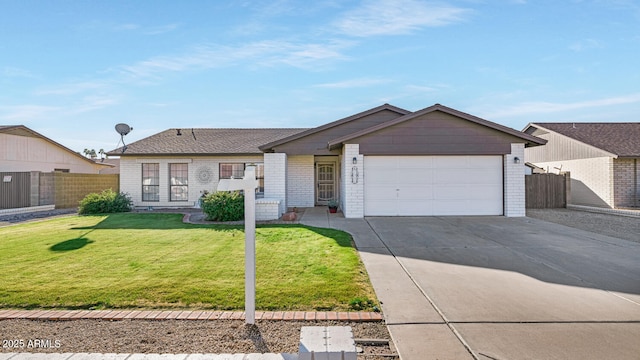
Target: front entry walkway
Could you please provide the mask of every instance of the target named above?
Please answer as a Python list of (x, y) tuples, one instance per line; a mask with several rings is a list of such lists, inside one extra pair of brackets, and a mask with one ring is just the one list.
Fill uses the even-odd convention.
[(345, 219), (341, 213), (329, 214), (326, 207), (306, 208), (300, 220), (301, 224), (318, 227), (333, 228), (345, 231), (351, 234), (361, 257), (382, 307), (384, 318), (396, 348), (402, 360), (423, 359), (473, 359), (463, 342), (447, 324), (428, 298), (365, 219)]

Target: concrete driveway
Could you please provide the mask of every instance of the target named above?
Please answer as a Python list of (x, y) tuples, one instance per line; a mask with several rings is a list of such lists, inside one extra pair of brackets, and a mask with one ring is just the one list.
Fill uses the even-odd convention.
[(403, 359), (640, 359), (640, 244), (529, 218), (475, 217), (381, 218), (361, 220), (330, 218), (330, 226), (343, 229), (352, 233), (379, 298), (394, 341)]

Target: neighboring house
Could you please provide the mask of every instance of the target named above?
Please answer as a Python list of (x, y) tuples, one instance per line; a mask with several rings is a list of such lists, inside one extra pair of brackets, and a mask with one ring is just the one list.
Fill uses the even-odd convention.
[(33, 171), (48, 172), (59, 171), (63, 172), (97, 174), (103, 169), (112, 167), (112, 165), (97, 163), (46, 137), (22, 125), (12, 125), (10, 126), (0, 126), (0, 172), (28, 172)]
[(97, 163), (110, 166), (104, 168), (99, 171), (100, 174), (119, 174), (120, 172), (120, 159), (118, 158), (109, 158), (105, 159), (95, 159), (94, 161)]
[[(547, 172), (542, 168), (537, 166), (529, 162), (525, 162), (525, 175), (540, 174), (544, 174)], [(526, 156), (526, 152), (525, 150), (525, 154)]]
[(525, 149), (525, 159), (551, 173), (570, 172), (571, 182), (570, 204), (612, 208), (640, 206), (640, 174), (638, 170), (640, 157), (640, 123), (531, 123), (523, 131), (527, 133), (548, 140), (547, 146)]
[[(309, 207), (326, 204), (331, 199), (338, 199), (345, 217), (381, 216), (484, 215), (525, 216), (524, 147), (543, 145), (546, 140), (437, 104), (414, 113), (386, 104), (312, 129), (170, 129), (128, 145), (125, 151), (118, 149), (108, 154), (120, 156), (120, 190), (130, 194), (136, 206), (151, 207), (177, 207), (194, 206), (203, 191), (215, 191), (219, 178), (242, 177), (246, 165), (256, 163), (260, 181), (257, 219), (277, 218), (289, 207)], [(272, 210), (260, 210), (263, 203)]]

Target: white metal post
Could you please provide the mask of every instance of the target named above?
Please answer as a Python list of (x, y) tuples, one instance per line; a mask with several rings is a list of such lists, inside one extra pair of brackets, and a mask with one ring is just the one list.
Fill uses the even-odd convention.
[[(256, 187), (252, 186), (251, 188), (247, 187), (244, 192), (245, 210), (245, 320), (247, 324), (255, 324), (255, 308), (256, 286), (256, 267), (255, 220), (255, 191)], [(245, 180), (256, 182), (255, 171), (255, 166), (248, 166), (245, 170)]]
[(258, 182), (255, 175), (255, 165), (249, 165), (245, 170), (245, 175), (243, 179), (221, 179), (218, 184), (217, 191), (223, 191), (244, 190), (245, 224), (245, 322), (248, 324), (255, 324), (256, 270), (255, 230), (255, 190), (258, 186)]

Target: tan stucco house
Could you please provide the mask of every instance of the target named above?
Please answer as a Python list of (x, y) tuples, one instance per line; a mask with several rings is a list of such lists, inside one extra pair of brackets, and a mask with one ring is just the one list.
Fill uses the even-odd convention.
[(611, 208), (640, 207), (640, 173), (638, 169), (640, 165), (640, 123), (635, 123), (531, 123), (522, 131), (548, 141), (544, 147), (533, 147), (525, 149), (525, 160), (551, 173), (570, 172), (571, 188), (570, 204)]
[(382, 216), (485, 215), (525, 216), (524, 159), (525, 147), (542, 145), (546, 140), (437, 104), (415, 112), (385, 104), (312, 129), (169, 129), (108, 153), (120, 157), (120, 190), (130, 194), (137, 207), (183, 207), (196, 205), (203, 191), (215, 191), (219, 179), (243, 176), (246, 164), (256, 164), (260, 183), (256, 218), (264, 220), (278, 218), (287, 208), (325, 205), (331, 199), (338, 200), (345, 217)]
[(23, 125), (0, 125), (0, 172), (28, 172), (32, 171), (47, 172), (57, 171), (75, 173), (98, 174), (101, 169), (113, 168), (113, 165), (97, 163), (35, 131)]

